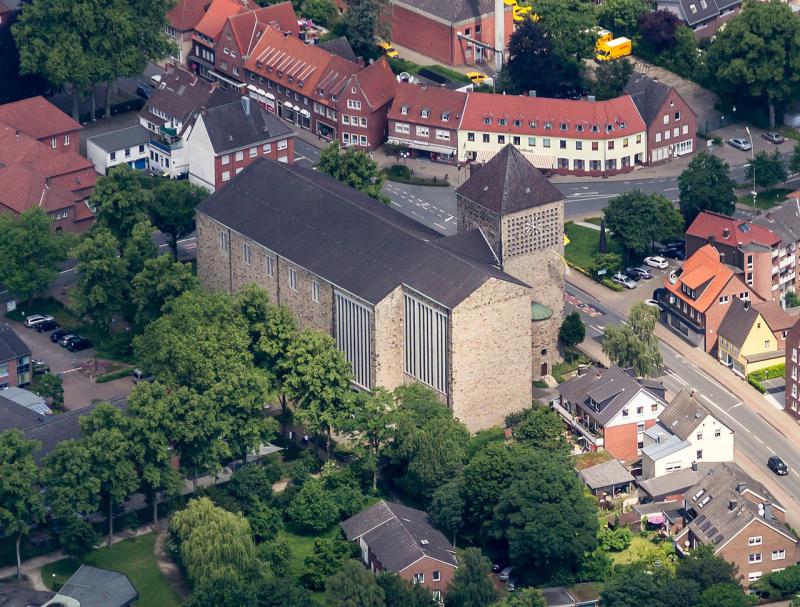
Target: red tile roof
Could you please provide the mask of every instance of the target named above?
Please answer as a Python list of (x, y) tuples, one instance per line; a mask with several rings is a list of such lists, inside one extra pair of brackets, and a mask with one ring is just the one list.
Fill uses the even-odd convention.
[[(561, 136), (584, 139), (597, 139), (616, 138), (646, 131), (645, 124), (631, 97), (625, 95), (606, 101), (575, 100), (482, 93), (471, 93), (468, 98), (460, 128), (465, 130), (513, 133), (522, 135)], [(566, 124), (566, 131), (559, 130), (562, 123)], [(500, 119), (506, 119), (506, 125), (499, 125)], [(550, 123), (551, 128), (545, 129), (545, 123)], [(486, 124), (484, 119), (490, 119), (490, 123)], [(519, 125), (514, 125), (514, 121), (519, 121)]]
[(0, 204), (17, 213), (21, 213), (28, 209), (38, 206), (44, 208), (48, 213), (73, 206), (81, 197), (67, 190), (48, 183), (46, 178), (27, 167), (20, 164), (12, 164), (0, 167)]
[(367, 102), (371, 109), (375, 109), (381, 107), (393, 99), (398, 83), (385, 57), (381, 57), (376, 61), (354, 75), (354, 79), (366, 98)]
[[(723, 263), (717, 250), (710, 245), (704, 245), (683, 263), (680, 275), (673, 285), (667, 276), (664, 280), (664, 285), (672, 293), (697, 311), (704, 312), (716, 301), (719, 294), (734, 276), (734, 271)], [(697, 291), (706, 285), (697, 295), (696, 300), (683, 293), (682, 285)]]
[(726, 244), (734, 247), (754, 243), (770, 247), (780, 244), (780, 239), (776, 234), (766, 227), (743, 220), (730, 217), (716, 213), (704, 211), (699, 214), (688, 228), (685, 234), (694, 236), (705, 240), (712, 236), (719, 244)]
[(70, 132), (81, 130), (81, 125), (54, 105), (41, 96), (36, 96), (15, 102), (0, 105), (0, 121), (37, 139), (41, 139)]
[(253, 49), (266, 29), (270, 26), (283, 32), (287, 32), (296, 37), (299, 32), (297, 17), (290, 2), (282, 2), (282, 3), (261, 8), (251, 11), (239, 13), (228, 18), (228, 24), (233, 34), (237, 49), (241, 56), (250, 55)]
[[(440, 87), (428, 87), (407, 83), (398, 83), (392, 105), (389, 111), (389, 119), (413, 123), (420, 123), (443, 128), (457, 129), (463, 115), (467, 97), (467, 93)], [(424, 118), (420, 115), (423, 109), (428, 109), (428, 117)], [(449, 114), (447, 121), (442, 118), (445, 113)], [(406, 110), (405, 115), (402, 108)]]
[(251, 11), (252, 7), (244, 5), (240, 0), (213, 0), (203, 17), (195, 27), (195, 31), (208, 37), (215, 41), (221, 32), (228, 17), (235, 15), (241, 12)]
[(212, 0), (179, 0), (178, 4), (167, 13), (167, 18), (171, 26), (176, 30), (180, 32), (186, 32), (194, 29), (203, 17)]

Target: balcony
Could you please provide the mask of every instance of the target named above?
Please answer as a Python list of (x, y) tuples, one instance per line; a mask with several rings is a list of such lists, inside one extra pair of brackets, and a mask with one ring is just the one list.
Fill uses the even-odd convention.
[(163, 135), (170, 137), (177, 137), (178, 133), (177, 132), (177, 128), (173, 127), (169, 127), (165, 125), (159, 126), (159, 132)]
[(590, 445), (596, 448), (602, 448), (604, 444), (604, 438), (594, 430), (588, 427), (583, 418), (574, 416), (570, 411), (557, 402), (551, 404), (567, 423), (570, 428), (579, 435), (582, 440), (586, 441), (587, 447)]
[(796, 260), (795, 256), (791, 254), (791, 256), (785, 258), (780, 261), (780, 268), (782, 268), (786, 267), (790, 265), (794, 265)]
[(171, 144), (167, 143), (154, 139), (150, 139), (149, 144), (150, 145), (168, 155), (171, 155), (172, 152), (183, 148), (183, 141), (179, 140)]

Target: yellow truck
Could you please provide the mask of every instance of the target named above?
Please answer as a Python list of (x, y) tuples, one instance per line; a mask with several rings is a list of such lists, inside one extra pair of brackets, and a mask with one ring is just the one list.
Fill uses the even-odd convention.
[(611, 40), (600, 42), (596, 45), (596, 61), (612, 61), (632, 54), (632, 44), (631, 40), (625, 37), (621, 37)]
[(606, 42), (610, 41), (614, 38), (613, 34), (609, 30), (603, 29), (599, 29), (596, 33), (598, 37), (596, 43), (596, 50), (599, 50), (601, 45)]

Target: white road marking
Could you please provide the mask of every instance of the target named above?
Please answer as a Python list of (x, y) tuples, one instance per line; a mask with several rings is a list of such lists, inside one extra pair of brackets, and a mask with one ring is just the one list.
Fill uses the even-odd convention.
[(80, 371), (82, 369), (80, 367), (76, 368), (75, 368), (60, 372), (63, 374), (72, 372), (76, 371)]
[(455, 216), (449, 215), (448, 216), (445, 220), (445, 222), (448, 222), (453, 220)]
[(438, 223), (434, 223), (434, 225), (442, 230), (446, 230), (446, 228)]
[(729, 420), (735, 423), (743, 429), (750, 434), (752, 434), (752, 431), (737, 420), (730, 416), (729, 412), (725, 410), (721, 407), (712, 401), (702, 393), (699, 397), (721, 412), (726, 415), (725, 420)]
[(667, 370), (666, 372), (669, 376), (673, 378), (685, 386), (690, 385), (685, 380), (672, 370)]
[(677, 187), (673, 187), (675, 188), (665, 188), (664, 190), (665, 192), (670, 191), (677, 191), (680, 189)]
[(402, 206), (395, 201), (390, 199), (391, 204), (392, 204), (398, 207), (400, 207)]

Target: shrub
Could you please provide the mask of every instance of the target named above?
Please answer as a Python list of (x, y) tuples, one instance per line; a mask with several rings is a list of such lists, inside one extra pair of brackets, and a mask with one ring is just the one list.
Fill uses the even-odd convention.
[(326, 530), (339, 520), (339, 506), (331, 493), (325, 489), (319, 480), (310, 477), (304, 484), (292, 500), (287, 510), (289, 520), (303, 530), (313, 532), (321, 532)]
[(800, 567), (796, 565), (792, 565), (780, 571), (771, 572), (763, 576), (754, 586), (759, 591), (767, 598), (779, 599), (796, 595), (800, 592)]
[(615, 552), (621, 552), (630, 546), (633, 538), (632, 532), (628, 528), (621, 527), (614, 529), (605, 528), (600, 531), (599, 538), (599, 543), (601, 548), (606, 551)]

